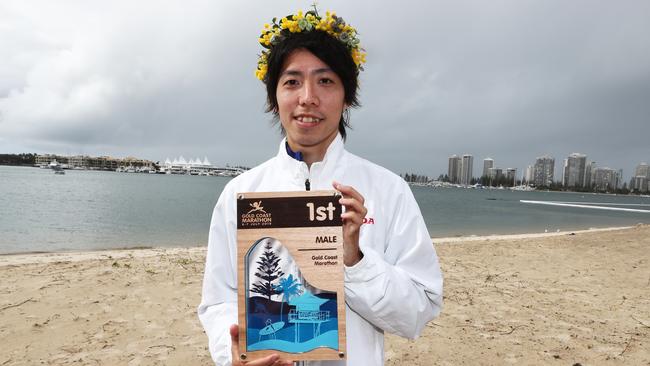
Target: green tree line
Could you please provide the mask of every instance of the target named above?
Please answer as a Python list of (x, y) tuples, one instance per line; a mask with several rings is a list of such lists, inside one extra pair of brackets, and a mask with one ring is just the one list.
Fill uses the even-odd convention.
[(27, 165), (32, 166), (35, 164), (36, 154), (28, 153), (21, 154), (0, 154), (0, 165), (18, 165), (16, 166)]

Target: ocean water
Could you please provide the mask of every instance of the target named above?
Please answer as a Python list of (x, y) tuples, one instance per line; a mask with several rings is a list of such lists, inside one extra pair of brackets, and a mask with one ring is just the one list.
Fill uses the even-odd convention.
[[(65, 175), (55, 175), (51, 170), (26, 167), (0, 166), (0, 253), (105, 249), (131, 247), (195, 246), (206, 245), (211, 213), (218, 197), (229, 178), (217, 177), (135, 174), (109, 172), (68, 170)], [(646, 197), (547, 192), (522, 192), (503, 190), (480, 190), (453, 188), (412, 187), (431, 235), (435, 237), (575, 230), (593, 227), (624, 226), (640, 223), (650, 223), (650, 198)], [(644, 212), (615, 211), (573, 207), (537, 205), (519, 202), (522, 200), (598, 203), (599, 207), (627, 208), (637, 209)]]

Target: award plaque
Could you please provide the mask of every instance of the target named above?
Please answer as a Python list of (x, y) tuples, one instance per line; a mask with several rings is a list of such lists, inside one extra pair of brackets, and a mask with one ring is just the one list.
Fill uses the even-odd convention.
[(286, 360), (341, 360), (346, 358), (346, 341), (342, 229), (340, 194), (335, 191), (301, 191), (299, 192), (239, 193), (237, 197), (237, 244), (239, 341), (240, 359), (250, 361), (276, 353)]

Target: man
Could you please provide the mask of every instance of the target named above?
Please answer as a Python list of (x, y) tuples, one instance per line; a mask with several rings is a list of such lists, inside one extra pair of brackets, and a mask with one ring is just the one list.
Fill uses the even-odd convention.
[[(442, 300), (442, 279), (436, 254), (417, 204), (407, 184), (398, 176), (345, 150), (343, 145), (347, 126), (346, 109), (357, 105), (358, 74), (365, 57), (359, 45), (355, 30), (334, 14), (329, 13), (323, 18), (313, 11), (305, 14), (301, 12), (284, 18), (272, 26), (266, 25), (259, 42), (268, 49), (261, 55), (256, 75), (266, 84), (268, 109), (279, 119), (285, 139), (281, 142), (277, 156), (230, 181), (224, 189), (214, 209), (211, 225), (202, 297), (198, 312), (209, 339), (209, 348), (214, 361), (219, 365), (242, 364), (239, 360), (237, 321), (236, 194), (240, 192), (263, 191), (289, 191), (333, 188), (341, 192), (345, 272), (347, 365), (383, 365), (383, 331), (410, 338), (418, 337), (427, 322), (440, 312)], [(290, 365), (292, 360), (281, 360), (277, 354), (244, 364), (251, 366), (262, 365)], [(344, 361), (306, 362), (310, 365), (344, 365)]]

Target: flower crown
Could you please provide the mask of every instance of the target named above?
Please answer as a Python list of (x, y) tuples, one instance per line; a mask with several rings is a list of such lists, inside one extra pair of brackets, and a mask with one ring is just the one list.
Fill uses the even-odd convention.
[(263, 50), (259, 57), (255, 74), (259, 80), (264, 81), (268, 67), (268, 57), (272, 48), (290, 33), (295, 33), (315, 31), (323, 31), (343, 43), (349, 51), (356, 66), (358, 71), (364, 70), (362, 64), (366, 62), (366, 54), (364, 49), (360, 47), (356, 29), (346, 23), (342, 18), (337, 16), (332, 12), (326, 12), (325, 18), (320, 17), (314, 5), (314, 10), (310, 10), (304, 14), (301, 10), (294, 14), (283, 17), (278, 23), (276, 18), (273, 18), (272, 24), (265, 24), (260, 36), (259, 43), (267, 50)]

